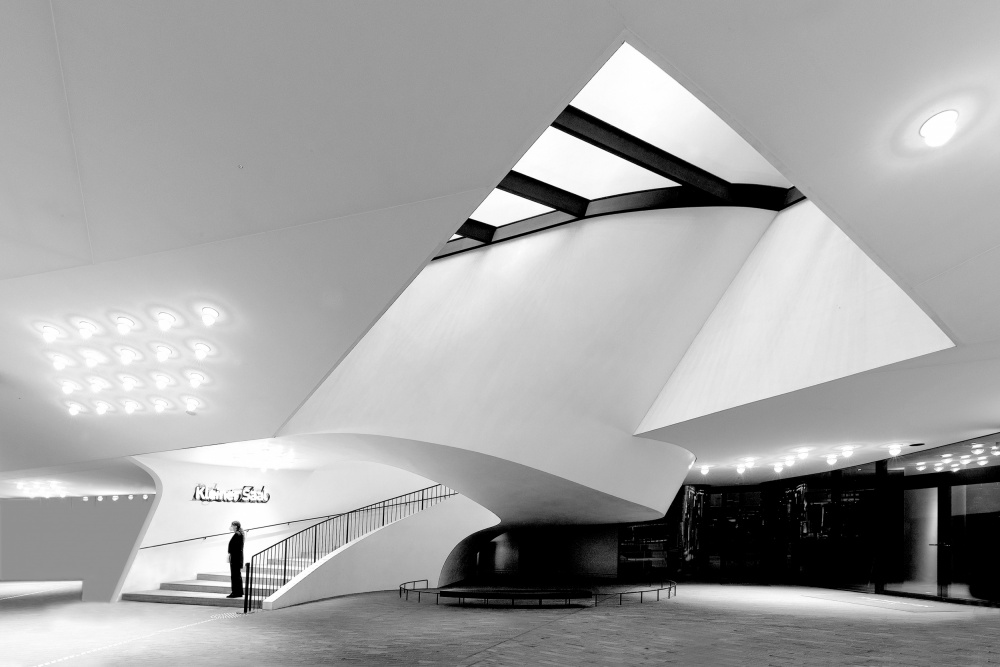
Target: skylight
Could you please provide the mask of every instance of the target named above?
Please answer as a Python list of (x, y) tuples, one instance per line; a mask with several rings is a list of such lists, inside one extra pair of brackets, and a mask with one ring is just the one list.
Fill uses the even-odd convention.
[(470, 217), (475, 220), (498, 227), (549, 212), (553, 209), (504, 191), (494, 189)]
[(515, 166), (513, 170), (592, 200), (617, 194), (672, 186), (677, 184), (665, 178), (554, 128), (549, 127)]
[(792, 185), (747, 142), (710, 109), (657, 66), (625, 42), (570, 104), (575, 107), (722, 178), (734, 183), (755, 183), (786, 188)]

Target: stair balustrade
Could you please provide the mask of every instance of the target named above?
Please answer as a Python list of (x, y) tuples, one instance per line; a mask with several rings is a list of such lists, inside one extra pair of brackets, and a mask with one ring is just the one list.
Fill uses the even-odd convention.
[(311, 565), (350, 542), (387, 525), (421, 511), (457, 494), (454, 490), (439, 484), (334, 516), (292, 535), (252, 556), (246, 567), (244, 613), (263, 608), (263, 601)]

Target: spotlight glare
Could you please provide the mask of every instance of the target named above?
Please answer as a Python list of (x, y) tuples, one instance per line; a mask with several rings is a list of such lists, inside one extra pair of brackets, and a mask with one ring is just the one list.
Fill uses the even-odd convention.
[(781, 473), (783, 469), (783, 468), (782, 464), (778, 463), (779, 464), (775, 464), (773, 468), (776, 473)]
[(709, 466), (702, 466), (700, 470), (702, 475), (707, 475), (709, 472)]
[(807, 458), (808, 456), (808, 452), (804, 451), (798, 453), (798, 458), (803, 460)]
[(101, 501), (103, 501), (103, 497), (104, 496), (101, 495), (97, 496), (97, 500), (100, 502)]
[(924, 140), (925, 144), (931, 147), (938, 147), (943, 145), (949, 141), (956, 132), (959, 115), (958, 110), (950, 109), (938, 113), (932, 116), (920, 127), (919, 134)]
[(977, 463), (978, 465), (983, 466), (987, 465), (989, 461), (985, 460), (978, 460)]
[(743, 464), (739, 464), (736, 469), (738, 473), (738, 474), (743, 475), (746, 469), (744, 465)]
[(87, 496), (83, 496), (82, 499), (85, 503), (86, 502), (89, 500), (89, 497)]
[(826, 458), (826, 462), (830, 465), (834, 465), (837, 461), (837, 457), (835, 455), (831, 455)]
[(86, 321), (80, 321), (78, 325), (78, 331), (82, 339), (86, 340), (98, 332), (96, 325)]
[(118, 495), (113, 495), (112, 498), (113, 501), (117, 501), (119, 497)]
[(219, 312), (213, 308), (209, 307), (205, 307), (201, 309), (202, 317), (202, 321), (206, 327), (211, 327), (217, 320), (219, 316)]
[(161, 390), (165, 389), (169, 383), (169, 379), (164, 375), (156, 375), (155, 378), (155, 383), (157, 388)]
[(137, 357), (137, 353), (131, 349), (125, 348), (120, 351), (120, 360), (123, 365), (128, 365), (132, 363)]
[(76, 405), (77, 404), (73, 404), (69, 406), (68, 411), (71, 416), (75, 416), (79, 414), (81, 410), (80, 406)]
[(133, 414), (139, 406), (137, 402), (130, 400), (125, 402), (125, 410), (127, 414)]
[(198, 373), (191, 373), (189, 376), (190, 384), (192, 388), (196, 388), (200, 386), (205, 380), (204, 376)]
[(108, 404), (102, 401), (97, 404), (96, 411), (98, 415), (103, 415), (107, 413), (110, 408)]
[(207, 344), (203, 343), (196, 343), (194, 346), (195, 355), (198, 360), (204, 360), (212, 350)]
[(156, 347), (156, 352), (157, 360), (161, 362), (166, 362), (172, 355), (172, 351), (168, 347), (160, 345)]
[(125, 391), (130, 391), (136, 387), (137, 383), (136, 378), (128, 377), (124, 377), (122, 380), (122, 386)]
[(842, 451), (842, 456), (846, 458), (851, 456), (853, 453), (853, 448), (844, 448)]
[(200, 404), (197, 398), (187, 398), (185, 401), (187, 411), (192, 413), (196, 411)]
[(165, 410), (167, 406), (167, 402), (162, 399), (154, 399), (154, 409), (157, 413), (161, 413)]
[(54, 342), (59, 336), (60, 332), (54, 327), (46, 325), (42, 327), (42, 335), (45, 342), (50, 343)]
[(85, 356), (85, 365), (89, 368), (94, 368), (99, 363), (97, 358), (93, 354)]
[(920, 465), (916, 467), (917, 472), (918, 471), (924, 471), (926, 468), (926, 466), (922, 465)]
[(148, 494), (143, 494), (142, 498), (144, 499), (142, 500), (147, 500), (148, 498)]
[(67, 364), (67, 360), (61, 356), (57, 355), (52, 358), (53, 363), (53, 367), (57, 370), (62, 370), (66, 368)]
[(128, 500), (132, 500), (133, 498), (133, 494), (129, 494), (128, 496)]
[(62, 382), (62, 392), (67, 395), (72, 393), (75, 388), (73, 384), (68, 381)]
[(122, 316), (116, 317), (116, 328), (121, 335), (128, 335), (135, 325), (134, 321), (129, 318)]

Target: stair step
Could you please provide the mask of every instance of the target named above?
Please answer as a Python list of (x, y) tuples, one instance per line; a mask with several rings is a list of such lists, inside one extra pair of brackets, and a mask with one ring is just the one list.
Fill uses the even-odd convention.
[(142, 602), (199, 605), (242, 608), (244, 604), (244, 598), (227, 598), (226, 594), (170, 590), (156, 590), (142, 592), (126, 593), (122, 595), (122, 600)]
[[(229, 581), (224, 582), (208, 580), (192, 580), (188, 581), (168, 582), (161, 583), (160, 590), (188, 591), (193, 592), (220, 593), (227, 596), (231, 591), (231, 585)], [(254, 590), (262, 592), (265, 590), (255, 586)]]

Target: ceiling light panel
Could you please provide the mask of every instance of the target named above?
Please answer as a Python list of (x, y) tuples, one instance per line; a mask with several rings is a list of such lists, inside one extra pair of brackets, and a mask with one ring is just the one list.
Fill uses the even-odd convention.
[(624, 193), (672, 186), (677, 184), (665, 178), (554, 128), (549, 127), (514, 167), (515, 171), (545, 182), (589, 199), (596, 199)]
[(494, 189), (470, 217), (475, 220), (498, 227), (546, 213), (550, 212), (554, 209), (506, 192)]
[(676, 156), (731, 182), (760, 184), (788, 188), (791, 184), (745, 140), (710, 109), (657, 66), (625, 42), (573, 101), (572, 105)]

